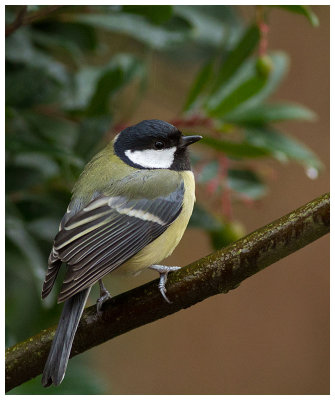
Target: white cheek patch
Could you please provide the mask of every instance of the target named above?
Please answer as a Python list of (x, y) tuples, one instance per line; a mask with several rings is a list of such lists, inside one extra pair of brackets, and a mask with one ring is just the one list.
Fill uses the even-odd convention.
[(176, 150), (176, 147), (166, 149), (158, 150), (150, 149), (137, 151), (126, 150), (125, 155), (134, 163), (144, 168), (170, 168), (173, 163), (174, 159), (174, 155)]

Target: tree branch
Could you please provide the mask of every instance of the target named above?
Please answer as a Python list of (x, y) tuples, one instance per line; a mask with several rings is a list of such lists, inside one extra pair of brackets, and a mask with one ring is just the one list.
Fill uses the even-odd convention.
[(6, 26), (5, 33), (6, 37), (16, 31), (19, 27), (30, 24), (45, 18), (55, 11), (64, 6), (60, 5), (53, 5), (49, 6), (27, 15), (27, 6), (22, 6), (18, 13), (14, 22)]
[[(244, 280), (293, 252), (294, 252), (329, 232), (330, 218), (330, 205), (329, 194), (325, 194), (283, 217), (261, 228), (232, 244), (169, 275), (167, 287), (169, 298), (174, 302), (170, 305), (164, 301), (157, 288), (157, 280), (148, 283), (111, 299), (105, 303), (104, 312), (99, 317), (96, 313), (96, 307), (92, 306), (86, 309), (81, 320), (73, 345), (71, 357), (81, 353), (114, 337), (188, 307), (209, 297), (221, 293), (226, 293), (235, 288)], [(55, 327), (51, 327), (28, 339), (6, 350), (6, 392), (41, 373), (55, 332)]]

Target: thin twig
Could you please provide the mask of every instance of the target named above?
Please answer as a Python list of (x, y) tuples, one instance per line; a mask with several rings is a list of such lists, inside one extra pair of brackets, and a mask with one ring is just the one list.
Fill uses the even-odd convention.
[(6, 37), (16, 31), (19, 27), (30, 24), (45, 18), (55, 11), (64, 6), (60, 5), (52, 5), (27, 15), (27, 6), (23, 6), (18, 13), (16, 18), (14, 22), (6, 26), (5, 33)]
[(27, 12), (27, 6), (22, 6), (19, 11), (13, 23), (9, 24), (10, 25), (6, 26), (5, 33), (6, 38), (8, 36), (21, 26), (23, 22), (23, 20)]
[[(170, 305), (164, 301), (157, 288), (157, 280), (151, 282), (113, 298), (106, 303), (102, 315), (97, 315), (95, 306), (87, 308), (83, 315), (74, 341), (71, 356), (79, 354), (110, 339), (136, 328), (159, 319), (195, 304), (211, 296), (221, 293), (225, 293), (237, 287), (242, 281), (288, 255), (294, 252), (329, 232), (330, 206), (329, 194), (325, 194), (283, 217), (273, 222), (230, 245), (169, 275), (167, 287), (168, 296), (174, 302)], [(33, 337), (10, 348), (6, 352), (6, 392), (41, 373), (47, 357), (55, 331), (55, 326), (41, 332)]]

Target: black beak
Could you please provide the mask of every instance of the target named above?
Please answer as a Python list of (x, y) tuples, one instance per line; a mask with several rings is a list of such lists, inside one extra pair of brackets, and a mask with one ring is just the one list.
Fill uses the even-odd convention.
[(186, 147), (202, 139), (202, 136), (198, 135), (193, 135), (195, 136), (182, 136), (181, 141), (182, 139), (182, 143), (181, 147)]

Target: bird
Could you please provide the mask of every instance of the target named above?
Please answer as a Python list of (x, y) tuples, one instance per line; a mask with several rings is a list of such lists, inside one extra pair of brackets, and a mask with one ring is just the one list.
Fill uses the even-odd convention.
[(52, 289), (62, 264), (66, 264), (65, 274), (58, 297), (58, 303), (64, 302), (62, 312), (42, 375), (42, 385), (46, 387), (53, 385), (58, 386), (64, 378), (75, 334), (91, 288), (97, 282), (100, 287), (100, 296), (97, 302), (97, 312), (101, 313), (104, 304), (111, 296), (102, 281), (103, 277), (115, 270), (134, 274), (149, 268), (158, 272), (160, 277), (158, 288), (164, 299), (169, 302), (165, 287), (168, 273), (181, 267), (160, 265), (159, 263), (171, 254), (182, 238), (192, 213), (195, 201), (195, 183), (189, 156), (188, 146), (203, 138), (199, 135), (185, 136), (174, 126), (162, 120), (153, 119), (143, 121), (124, 129), (101, 151), (89, 161), (73, 188), (71, 199), (66, 212), (61, 220), (48, 261), (48, 265), (42, 290), (42, 299), (46, 298)]

